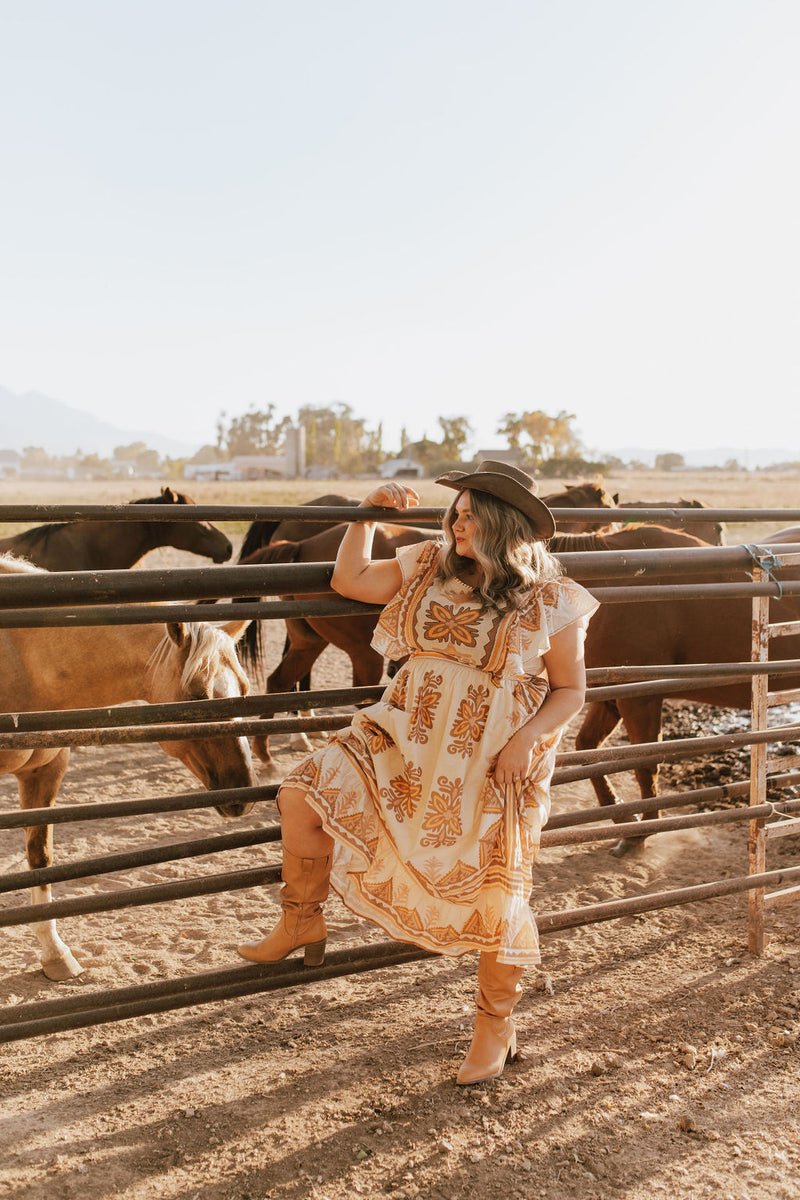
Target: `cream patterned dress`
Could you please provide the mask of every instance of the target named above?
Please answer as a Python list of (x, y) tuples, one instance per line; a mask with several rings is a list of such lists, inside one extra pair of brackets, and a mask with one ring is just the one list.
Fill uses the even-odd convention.
[(422, 542), (397, 551), (405, 582), (381, 615), (371, 644), (393, 660), (409, 657), (378, 702), (358, 712), (351, 724), (286, 776), (285, 784), (302, 788), (335, 841), (331, 882), (350, 910), (378, 924), (396, 938), (449, 956), (482, 950), (497, 950), (499, 961), (522, 966), (540, 962), (537, 931), (529, 905), (532, 863), (549, 810), (549, 787), (560, 734), (540, 742), (531, 777), (507, 795), (494, 781), (493, 766), (506, 741), (536, 712), (548, 692), (543, 660), (551, 635), (575, 621), (585, 623), (598, 604), (582, 586), (562, 576), (533, 593), (521, 609), (502, 613), (482, 608), (467, 584), (437, 578), (438, 543)]

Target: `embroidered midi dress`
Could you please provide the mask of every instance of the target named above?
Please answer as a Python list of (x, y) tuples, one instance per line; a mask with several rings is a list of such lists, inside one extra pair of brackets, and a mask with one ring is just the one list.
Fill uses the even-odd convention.
[(543, 661), (551, 636), (576, 620), (585, 623), (598, 604), (584, 588), (564, 576), (533, 591), (520, 609), (503, 613), (482, 607), (467, 584), (437, 578), (438, 543), (424, 541), (397, 551), (404, 583), (381, 614), (371, 645), (393, 660), (407, 659), (378, 702), (358, 712), (351, 724), (289, 773), (284, 784), (303, 788), (334, 842), (331, 883), (349, 909), (381, 926), (394, 937), (449, 956), (484, 950), (496, 951), (500, 962), (522, 966), (540, 962), (537, 930), (529, 904), (532, 866), (541, 830), (549, 814), (549, 789), (560, 733), (538, 742), (532, 775), (515, 788), (503, 789), (494, 781), (493, 768), (504, 744), (537, 711), (548, 691)]

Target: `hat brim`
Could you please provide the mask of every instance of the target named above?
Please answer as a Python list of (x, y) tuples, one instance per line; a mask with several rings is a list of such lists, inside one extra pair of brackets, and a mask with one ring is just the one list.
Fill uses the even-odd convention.
[(482, 472), (472, 474), (458, 471), (451, 471), (437, 478), (434, 482), (458, 491), (473, 490), (489, 494), (520, 510), (531, 522), (538, 536), (545, 541), (555, 534), (555, 521), (549, 508), (526, 488), (509, 477)]

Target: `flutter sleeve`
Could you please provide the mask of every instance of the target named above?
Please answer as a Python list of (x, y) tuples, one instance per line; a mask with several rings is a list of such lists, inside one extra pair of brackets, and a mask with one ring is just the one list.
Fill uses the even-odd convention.
[(538, 674), (542, 668), (542, 657), (550, 648), (550, 638), (561, 630), (575, 622), (580, 622), (585, 629), (591, 617), (600, 604), (582, 585), (567, 577), (560, 577), (541, 588), (522, 612), (520, 624), (520, 646), (523, 671), (526, 675)]
[(439, 543), (428, 540), (397, 549), (396, 555), (403, 577), (403, 584), (381, 613), (371, 643), (373, 648), (388, 658), (395, 660), (405, 658), (411, 651), (403, 635), (403, 614), (409, 593), (439, 553)]

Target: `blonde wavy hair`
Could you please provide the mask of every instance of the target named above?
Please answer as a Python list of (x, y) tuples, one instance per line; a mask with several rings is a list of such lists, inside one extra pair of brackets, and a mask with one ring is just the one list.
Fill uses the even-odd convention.
[[(490, 494), (476, 490), (464, 489), (470, 492), (472, 514), (476, 523), (472, 546), (476, 563), (482, 568), (483, 576), (478, 592), (484, 604), (500, 611), (521, 607), (532, 590), (564, 574), (562, 566), (539, 537), (530, 521), (520, 510)], [(458, 578), (459, 573), (473, 561), (457, 553), (452, 528), (457, 518), (456, 505), (463, 492), (458, 493), (445, 514), (443, 522), (444, 542), (439, 555), (438, 573), (445, 583)]]

